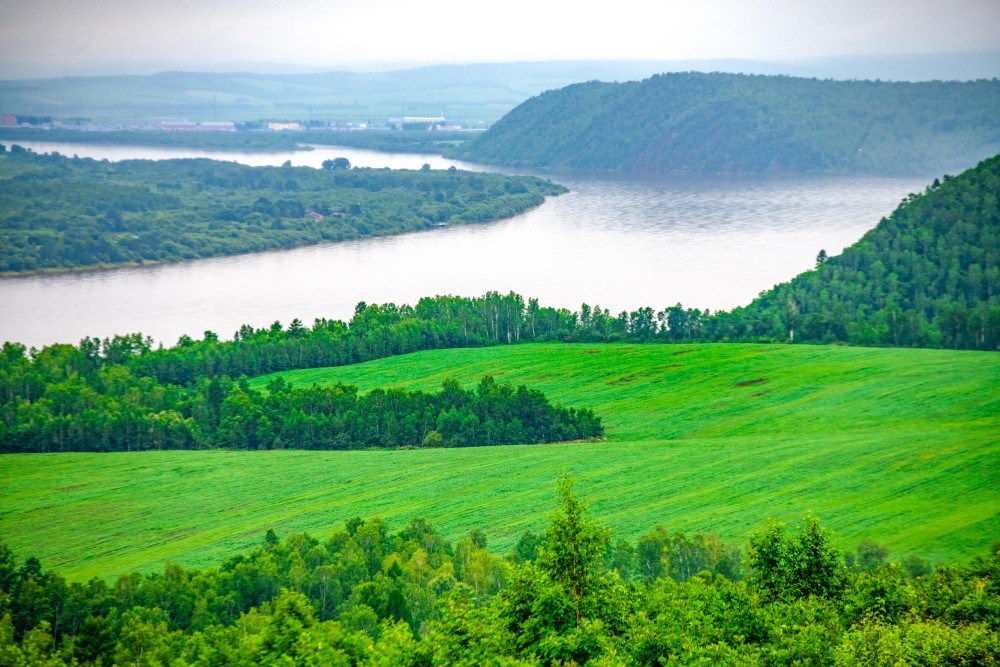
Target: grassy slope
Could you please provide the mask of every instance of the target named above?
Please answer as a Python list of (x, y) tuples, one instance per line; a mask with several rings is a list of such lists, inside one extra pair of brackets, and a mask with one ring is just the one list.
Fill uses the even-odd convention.
[(911, 552), (947, 562), (979, 553), (1000, 534), (1000, 355), (970, 352), (731, 344), (694, 346), (546, 345), (427, 352), (350, 367), (285, 373), (285, 377), (301, 383), (342, 381), (368, 388), (393, 384), (434, 390), (448, 374), (469, 385), (488, 372), (503, 380), (537, 387), (564, 404), (592, 407), (605, 418), (609, 439), (602, 443), (454, 450), (351, 452), (171, 452), (136, 454), (0, 456), (0, 533), (22, 557), (33, 553), (73, 578), (158, 568), (165, 559), (205, 566), (259, 541), (264, 530), (307, 530), (323, 538), (349, 516), (383, 516), (395, 528), (415, 515), (425, 517), (452, 540), (474, 527), (485, 528), (494, 550), (506, 551), (526, 528), (541, 530), (554, 500), (554, 477), (572, 471), (597, 515), (624, 536), (633, 539), (659, 521), (673, 529), (718, 531), (726, 540), (741, 540), (768, 516), (795, 522), (810, 509), (849, 546), (864, 536), (886, 543), (896, 556)]

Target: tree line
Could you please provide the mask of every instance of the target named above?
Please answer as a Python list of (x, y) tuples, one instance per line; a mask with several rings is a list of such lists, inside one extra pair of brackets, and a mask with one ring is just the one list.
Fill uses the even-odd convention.
[(604, 431), (600, 419), (589, 410), (554, 406), (537, 390), (497, 383), (487, 375), (474, 390), (464, 390), (453, 380), (446, 380), (438, 393), (379, 388), (361, 396), (356, 387), (340, 384), (330, 387), (291, 387), (278, 376), (262, 391), (251, 389), (244, 377), (235, 382), (227, 376), (200, 377), (188, 385), (164, 384), (151, 377), (136, 375), (127, 365), (113, 362), (114, 349), (106, 344), (103, 357), (89, 358), (83, 350), (70, 346), (49, 346), (30, 362), (22, 353), (23, 349), (5, 343), (0, 373), (0, 453), (224, 448), (233, 449), (354, 449), (416, 447), (454, 447), (537, 443), (600, 438)]
[[(588, 410), (550, 407), (540, 393), (521, 387), (516, 389), (485, 378), (472, 398), (449, 382), (436, 397), (390, 389), (358, 397), (355, 388), (291, 388), (277, 380), (263, 393), (250, 388), (245, 378), (295, 369), (344, 365), (429, 349), (486, 346), (532, 340), (655, 340), (656, 326), (650, 308), (613, 319), (606, 310), (585, 308), (586, 318), (524, 300), (519, 294), (490, 292), (478, 298), (440, 297), (421, 299), (415, 307), (359, 303), (350, 323), (319, 319), (309, 328), (298, 320), (257, 329), (244, 324), (227, 342), (209, 330), (201, 340), (183, 336), (174, 347), (154, 347), (152, 340), (139, 334), (83, 339), (79, 345), (57, 344), (38, 350), (7, 341), (0, 349), (0, 451), (112, 451), (220, 446), (238, 448), (298, 447), (347, 449), (370, 446), (457, 446), (585, 439), (601, 435), (600, 421)], [(482, 407), (495, 400), (498, 409)], [(477, 407), (473, 398), (487, 402)]]
[(512, 216), (543, 203), (545, 196), (563, 193), (566, 189), (539, 178), (464, 172), (456, 170), (316, 169), (305, 167), (256, 167), (205, 159), (101, 161), (56, 155), (39, 155), (13, 144), (9, 153), (0, 148), (0, 274), (138, 263), (174, 261), (417, 231), (441, 225), (485, 222)]
[(452, 545), (419, 518), (393, 533), (382, 520), (353, 518), (324, 541), (300, 532), (281, 539), (269, 529), (260, 548), (229, 558), (217, 568), (192, 569), (169, 563), (161, 573), (120, 575), (115, 581), (68, 582), (32, 557), (20, 561), (0, 542), (0, 659), (4, 665), (170, 665), (175, 667), (221, 665), (506, 665), (510, 666), (715, 664), (724, 665), (997, 665), (1000, 659), (1000, 552), (960, 565), (932, 567), (913, 555), (900, 564), (889, 562), (885, 549), (866, 539), (849, 558), (811, 515), (795, 530), (771, 521), (751, 535), (744, 549), (720, 544), (717, 535), (672, 533), (659, 525), (633, 543), (613, 539), (572, 491), (572, 479), (562, 479), (552, 520), (541, 535), (527, 530), (512, 553), (502, 557), (489, 552), (485, 534), (477, 529)]

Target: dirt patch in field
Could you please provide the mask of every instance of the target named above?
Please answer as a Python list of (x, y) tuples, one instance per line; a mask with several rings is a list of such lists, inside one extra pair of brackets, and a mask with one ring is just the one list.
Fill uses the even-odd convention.
[(736, 383), (735, 387), (743, 387), (757, 385), (762, 384), (767, 382), (767, 378), (758, 378), (756, 379), (750, 380)]
[(682, 351), (677, 351), (672, 353), (673, 356), (687, 354), (694, 352), (694, 350), (680, 350)]
[(631, 383), (636, 379), (636, 375), (630, 375), (628, 376), (624, 376), (617, 379), (609, 382), (609, 384), (613, 385)]
[(767, 391), (758, 392), (751, 395), (751, 397), (761, 397), (766, 395), (770, 393), (770, 392), (766, 390)]

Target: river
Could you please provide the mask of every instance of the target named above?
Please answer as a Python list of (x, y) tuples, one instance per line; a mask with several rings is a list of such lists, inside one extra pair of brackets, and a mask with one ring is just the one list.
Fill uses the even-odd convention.
[[(57, 342), (77, 343), (82, 337), (140, 332), (170, 346), (183, 334), (199, 337), (208, 329), (227, 339), (244, 323), (257, 327), (299, 318), (308, 325), (316, 317), (350, 319), (357, 301), (413, 303), (422, 296), (441, 294), (480, 295), (490, 290), (511, 291), (539, 298), (541, 304), (576, 309), (584, 302), (618, 312), (648, 305), (658, 309), (678, 303), (713, 311), (748, 304), (758, 293), (813, 267), (820, 248), (832, 256), (856, 241), (911, 192), (921, 191), (930, 179), (821, 177), (799, 178), (632, 178), (545, 174), (572, 192), (548, 199), (544, 205), (509, 220), (388, 237), (154, 266), (0, 280), (0, 341), (13, 340), (37, 347)], [(197, 150), (10, 141), (36, 150), (103, 159), (206, 157), (255, 165), (319, 166), (323, 160), (343, 155), (355, 166), (417, 168), (426, 163), (435, 168), (489, 169), (429, 155), (392, 154), (349, 148), (322, 147), (317, 150), (261, 154)]]

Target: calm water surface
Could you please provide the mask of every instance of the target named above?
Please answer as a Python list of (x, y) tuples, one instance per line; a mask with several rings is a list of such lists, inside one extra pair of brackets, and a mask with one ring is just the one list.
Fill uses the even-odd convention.
[[(812, 178), (805, 179), (729, 178), (623, 179), (561, 174), (549, 176), (570, 188), (572, 193), (549, 199), (543, 206), (506, 221), (381, 238), (149, 267), (0, 280), (0, 340), (15, 340), (33, 346), (139, 331), (171, 346), (182, 333), (198, 337), (207, 329), (229, 339), (241, 324), (263, 327), (278, 319), (285, 324), (297, 317), (309, 325), (315, 317), (350, 319), (357, 301), (413, 303), (422, 296), (440, 294), (479, 295), (489, 290), (514, 291), (539, 298), (542, 304), (577, 309), (583, 301), (616, 312), (648, 305), (658, 309), (681, 302), (688, 307), (726, 309), (748, 303), (761, 291), (812, 267), (819, 249), (835, 255), (890, 213), (908, 192), (921, 190), (928, 179)], [(347, 148), (324, 147), (314, 151), (262, 154), (153, 148), (16, 142), (36, 150), (113, 160), (139, 158), (208, 157), (257, 165), (319, 166), (323, 160), (344, 155), (356, 166), (418, 168), (425, 162), (435, 168), (488, 169), (429, 155), (390, 154)]]

